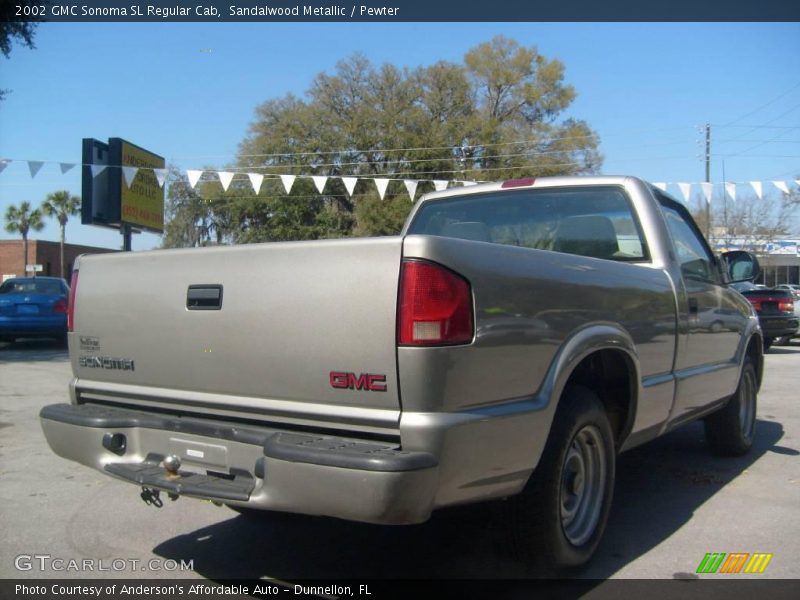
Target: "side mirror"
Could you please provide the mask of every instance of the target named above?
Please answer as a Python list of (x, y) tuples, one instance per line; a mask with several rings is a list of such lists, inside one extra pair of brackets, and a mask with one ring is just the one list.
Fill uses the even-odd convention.
[(760, 265), (755, 255), (745, 251), (733, 251), (723, 253), (722, 257), (727, 267), (727, 273), (729, 277), (729, 283), (734, 283), (746, 281), (752, 281), (758, 277), (760, 273)]

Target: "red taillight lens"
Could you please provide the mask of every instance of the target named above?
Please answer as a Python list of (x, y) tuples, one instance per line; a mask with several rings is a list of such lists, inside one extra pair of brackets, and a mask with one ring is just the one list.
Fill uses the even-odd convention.
[(778, 310), (782, 312), (793, 313), (794, 311), (794, 302), (791, 300), (783, 300), (778, 302)]
[(460, 344), (469, 343), (473, 337), (473, 311), (470, 285), (466, 280), (441, 266), (421, 261), (403, 261), (401, 270), (398, 319), (398, 343), (402, 345), (423, 346)]
[(78, 282), (78, 270), (74, 270), (71, 277), (70, 290), (68, 303), (67, 320), (67, 327), (69, 332), (72, 332), (74, 327), (74, 322), (75, 300)]
[(54, 303), (53, 308), (53, 312), (56, 313), (62, 314), (67, 312), (67, 301), (64, 299), (59, 299)]
[(508, 189), (506, 188), (523, 187), (533, 186), (535, 182), (535, 178), (521, 178), (519, 179), (505, 180), (501, 185), (501, 188)]

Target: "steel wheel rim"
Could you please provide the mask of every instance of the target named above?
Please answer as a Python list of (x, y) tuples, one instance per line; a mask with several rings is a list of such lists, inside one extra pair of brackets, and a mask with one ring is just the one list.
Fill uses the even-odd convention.
[(747, 370), (743, 376), (740, 389), (739, 406), (739, 418), (742, 436), (748, 441), (752, 440), (755, 424), (755, 398), (756, 398), (754, 377), (751, 371)]
[(599, 522), (604, 500), (607, 474), (607, 462), (604, 442), (599, 429), (593, 425), (587, 425), (578, 431), (571, 441), (563, 462), (560, 490), (560, 514), (562, 529), (569, 542), (575, 546), (580, 546), (586, 543), (595, 531)]

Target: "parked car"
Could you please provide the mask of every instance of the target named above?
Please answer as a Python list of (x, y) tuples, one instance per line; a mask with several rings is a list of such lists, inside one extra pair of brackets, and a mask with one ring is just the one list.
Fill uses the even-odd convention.
[(739, 292), (750, 301), (757, 313), (762, 330), (765, 350), (769, 348), (777, 338), (790, 338), (797, 333), (800, 320), (795, 312), (795, 304), (793, 294), (787, 289), (752, 289)]
[(25, 277), (8, 279), (0, 285), (0, 341), (13, 341), (17, 338), (40, 337), (53, 337), (65, 344), (67, 337), (67, 320), (69, 288), (65, 280), (53, 277)]
[(775, 286), (775, 289), (786, 289), (792, 292), (794, 299), (796, 303), (800, 302), (800, 285), (792, 284), (782, 284)]
[(751, 450), (756, 432), (757, 395), (763, 368), (763, 339), (753, 307), (727, 284), (759, 276), (756, 257), (740, 251), (716, 258), (686, 208), (660, 190), (635, 177), (556, 177), (491, 183), (427, 194), (415, 205), (400, 236), (265, 244), (80, 257), (73, 276), (69, 337), (74, 378), (69, 386), (70, 402), (47, 406), (39, 413), (47, 442), (59, 455), (136, 485), (144, 501), (157, 504), (159, 493), (207, 499), (245, 511), (283, 511), (386, 524), (420, 523), (442, 507), (507, 497), (508, 548), (519, 557), (561, 567), (584, 565), (599, 543), (611, 507), (617, 454), (701, 417), (710, 446), (720, 454), (741, 455)]

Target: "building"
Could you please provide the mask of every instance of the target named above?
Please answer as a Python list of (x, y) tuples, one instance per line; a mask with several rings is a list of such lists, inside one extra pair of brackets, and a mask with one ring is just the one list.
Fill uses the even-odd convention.
[[(28, 259), (27, 264), (37, 264), (42, 266), (42, 270), (36, 274), (44, 276), (60, 276), (60, 243), (56, 242), (28, 239)], [(25, 276), (25, 263), (23, 257), (24, 250), (23, 240), (0, 240), (0, 279), (5, 280), (11, 277), (20, 276)], [(64, 276), (69, 282), (74, 264), (77, 257), (83, 254), (91, 254), (115, 252), (117, 250), (70, 244), (64, 244), (65, 272)]]

